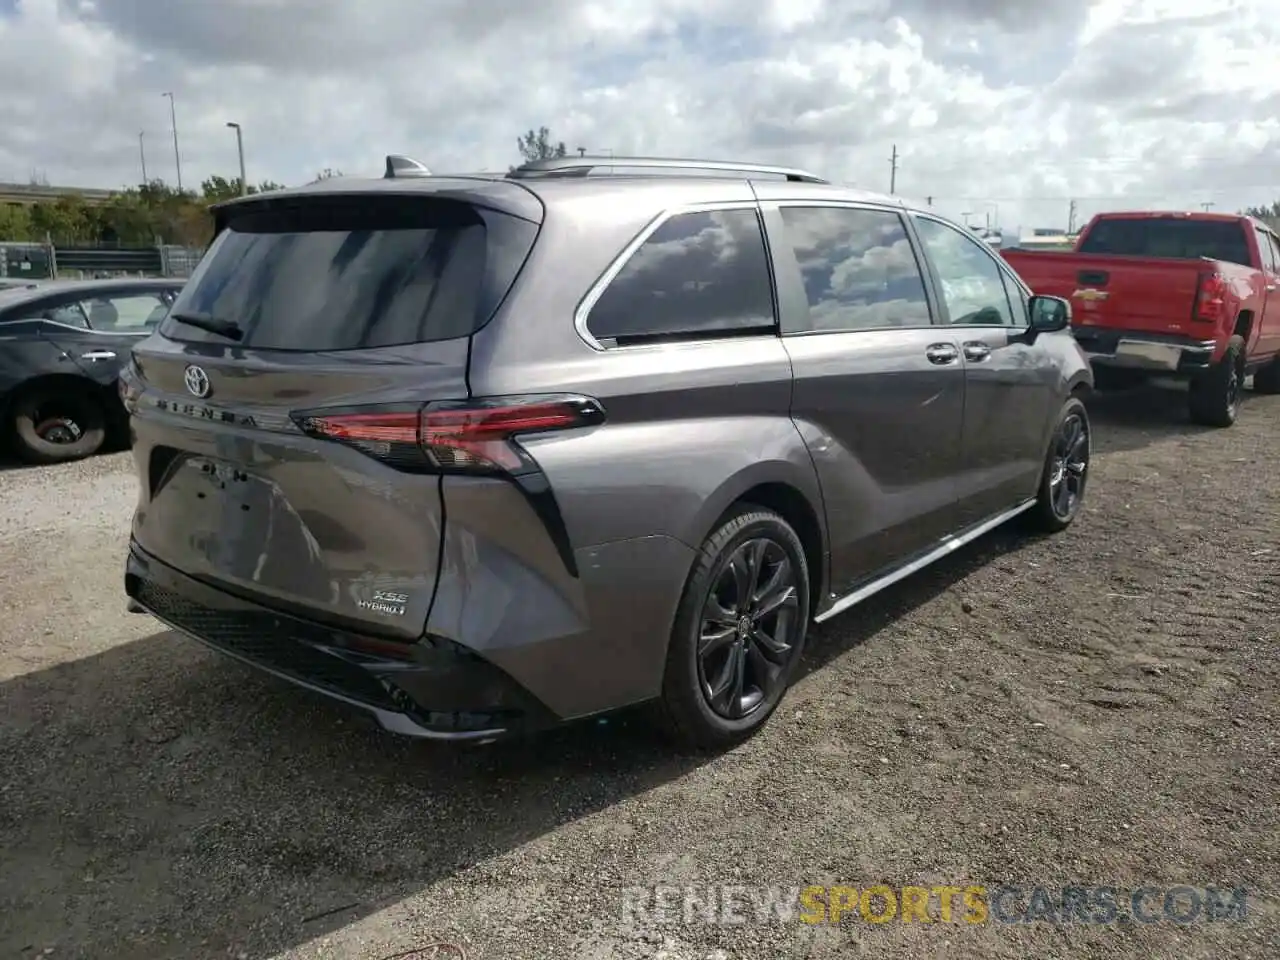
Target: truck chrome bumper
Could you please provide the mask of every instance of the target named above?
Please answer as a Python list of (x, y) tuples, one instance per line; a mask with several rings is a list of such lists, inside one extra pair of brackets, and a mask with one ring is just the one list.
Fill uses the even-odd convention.
[(1138, 339), (1120, 338), (1116, 344), (1114, 352), (1095, 352), (1085, 347), (1084, 351), (1091, 363), (1110, 367), (1166, 373), (1173, 373), (1209, 366), (1214, 350), (1213, 340), (1183, 344)]

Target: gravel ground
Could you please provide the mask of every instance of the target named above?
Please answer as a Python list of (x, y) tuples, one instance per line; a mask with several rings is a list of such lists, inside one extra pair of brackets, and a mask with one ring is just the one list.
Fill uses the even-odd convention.
[[(1280, 765), (1277, 761), (1280, 578), (1280, 399), (1251, 396), (1235, 429), (1205, 432), (1185, 424), (1179, 399), (1146, 392), (1095, 404), (1096, 457), (1086, 512), (1066, 535), (1040, 540), (1004, 529), (815, 632), (803, 677), (760, 737), (716, 759), (675, 756), (634, 718), (558, 731), (533, 743), (457, 750), (389, 738), (344, 709), (219, 657), (123, 609), (120, 574), (135, 486), (126, 453), (59, 468), (0, 470), (0, 957), (117, 958), (587, 958), (982, 957), (1274, 957), (1280, 954)], [(1244, 922), (1087, 925), (747, 923), (623, 921), (623, 888), (643, 884), (996, 884), (1007, 881), (1060, 888), (1064, 884), (1246, 886), (1250, 893)]]

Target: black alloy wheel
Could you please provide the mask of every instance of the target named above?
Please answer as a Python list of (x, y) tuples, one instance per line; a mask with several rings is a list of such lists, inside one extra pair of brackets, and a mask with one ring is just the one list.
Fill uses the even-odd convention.
[(681, 745), (698, 750), (720, 750), (748, 738), (763, 726), (784, 697), (803, 653), (810, 614), (810, 572), (805, 548), (792, 526), (775, 511), (749, 503), (734, 506), (706, 539), (693, 564), (673, 624), (660, 694), (654, 704), (656, 719)]
[(1030, 516), (1036, 527), (1045, 532), (1053, 533), (1063, 530), (1074, 521), (1082, 506), (1088, 478), (1091, 454), (1091, 427), (1086, 407), (1079, 396), (1073, 395), (1067, 399), (1060, 412), (1049, 442), (1036, 501)]
[(1089, 427), (1083, 412), (1071, 412), (1062, 422), (1055, 437), (1053, 459), (1050, 475), (1050, 499), (1055, 515), (1061, 520), (1070, 521), (1078, 510), (1083, 498), (1091, 450)]
[(784, 680), (795, 648), (796, 623), (800, 613), (795, 570), (786, 550), (776, 541), (764, 535), (739, 544), (723, 566), (709, 591), (704, 605), (698, 644), (698, 676), (707, 705), (718, 715), (729, 720), (741, 720), (771, 700)]

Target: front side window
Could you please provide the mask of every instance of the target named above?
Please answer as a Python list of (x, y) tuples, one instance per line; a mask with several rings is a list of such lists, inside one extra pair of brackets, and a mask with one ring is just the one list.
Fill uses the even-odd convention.
[(1024, 323), (1015, 322), (1002, 271), (988, 245), (957, 229), (932, 218), (916, 217), (916, 229), (941, 284), (943, 296), (951, 324), (960, 325), (1017, 326)]
[(931, 319), (923, 276), (900, 216), (891, 211), (845, 207), (784, 207), (780, 213), (802, 276), (810, 310), (810, 329), (816, 331), (845, 331), (930, 325)]
[(768, 264), (759, 218), (754, 209), (731, 209), (680, 213), (668, 219), (635, 252), (590, 310), (586, 325), (593, 338), (622, 345), (672, 339), (694, 339), (774, 331), (776, 322)]

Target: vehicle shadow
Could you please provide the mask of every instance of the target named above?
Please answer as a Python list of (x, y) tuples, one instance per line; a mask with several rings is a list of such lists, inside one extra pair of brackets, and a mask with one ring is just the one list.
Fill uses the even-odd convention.
[[(440, 746), (386, 735), (352, 711), (206, 651), (167, 630), (96, 655), (0, 683), (0, 762), (6, 771), (0, 826), (12, 840), (0, 866), (0, 906), (10, 923), (0, 927), (0, 955), (57, 945), (57, 952), (96, 958), (265, 957), (323, 935), (552, 832), (679, 778), (717, 757), (679, 753), (634, 711), (555, 730), (533, 739), (483, 747)], [(1014, 524), (982, 539), (815, 630), (800, 673), (815, 671), (1002, 554), (1018, 550), (1036, 539)]]
[[(1106, 453), (1140, 449), (1158, 442), (1174, 439), (1185, 439), (1214, 432), (1214, 428), (1192, 424), (1188, 418), (1186, 391), (1155, 385), (1144, 385), (1125, 390), (1095, 392), (1088, 400), (1088, 408), (1093, 427), (1095, 453)], [(1246, 394), (1246, 406), (1250, 397)]]
[(1042, 540), (1044, 536), (1019, 519), (1002, 526), (907, 578), (860, 603), (855, 608), (824, 623), (811, 626), (797, 680), (823, 667), (846, 652), (872, 640), (878, 634), (915, 610), (954, 587), (971, 574), (1001, 557), (1017, 553)]
[(165, 632), (0, 684), (1, 831), (9, 838), (0, 865), (0, 955), (17, 956), (56, 945), (58, 955), (110, 958), (266, 957), (331, 931), (563, 826), (661, 785), (714, 758), (683, 755), (628, 713), (553, 731), (535, 739), (482, 747), (440, 746), (385, 734), (363, 720), (363, 715), (213, 654), (184, 638)]

